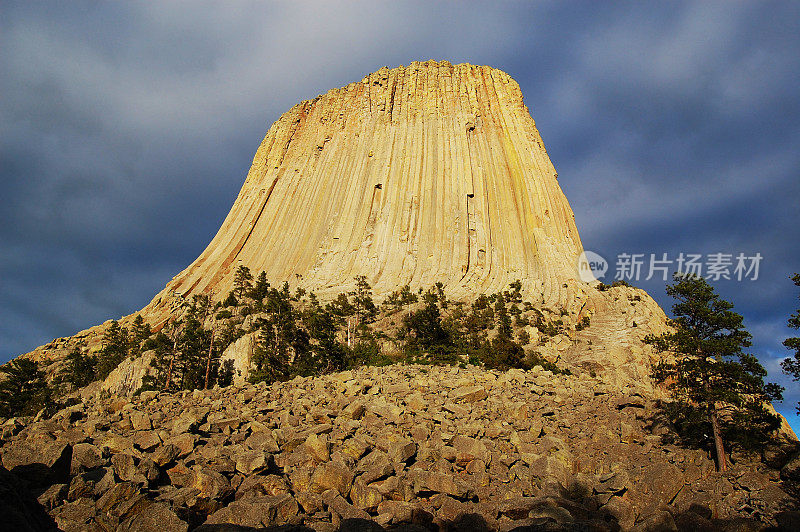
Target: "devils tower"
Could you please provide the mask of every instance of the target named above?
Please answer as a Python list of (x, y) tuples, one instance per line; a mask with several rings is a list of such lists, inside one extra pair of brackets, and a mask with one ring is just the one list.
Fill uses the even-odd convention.
[(294, 106), (274, 123), (259, 146), (243, 186), (227, 218), (207, 248), (190, 266), (175, 277), (148, 308), (148, 314), (159, 314), (175, 293), (185, 298), (198, 293), (226, 294), (232, 287), (233, 272), (239, 264), (266, 273), (269, 280), (289, 282), (323, 296), (351, 288), (354, 276), (365, 275), (377, 294), (386, 294), (405, 284), (418, 289), (441, 281), (454, 298), (498, 291), (519, 278), (525, 292), (553, 301), (564, 299), (563, 282), (576, 279), (576, 265), (582, 247), (569, 205), (559, 186), (556, 173), (517, 84), (508, 74), (490, 67), (429, 61), (391, 69), (383, 68), (356, 82)]
[[(518, 84), (505, 72), (486, 66), (428, 61), (390, 69), (385, 67), (353, 83), (291, 107), (271, 127), (258, 148), (239, 195), (217, 233), (199, 257), (172, 279), (139, 314), (156, 329), (179, 315), (184, 304), (199, 294), (220, 302), (232, 290), (235, 270), (244, 265), (254, 273), (264, 271), (269, 282), (313, 292), (323, 302), (353, 289), (355, 276), (364, 276), (379, 300), (407, 284), (415, 291), (441, 283), (448, 298), (469, 302), (479, 295), (495, 293), (520, 280), (523, 296), (574, 332), (542, 339), (536, 350), (548, 357), (590, 371), (602, 371), (618, 382), (647, 383), (654, 351), (642, 341), (648, 333), (660, 333), (666, 323), (663, 311), (644, 291), (624, 286), (614, 294), (596, 289), (578, 276), (578, 261), (583, 249), (572, 212)], [(82, 341), (92, 352), (100, 348), (105, 324), (36, 349), (28, 355), (43, 362), (63, 359), (70, 345)], [(586, 330), (577, 325), (588, 320), (594, 325)], [(122, 319), (123, 325), (132, 322), (133, 314)]]

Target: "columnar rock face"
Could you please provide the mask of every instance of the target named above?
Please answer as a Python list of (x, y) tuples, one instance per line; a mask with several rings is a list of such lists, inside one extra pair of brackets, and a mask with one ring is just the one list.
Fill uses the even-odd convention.
[[(430, 61), (392, 69), (384, 68), (356, 82), (295, 106), (273, 124), (256, 153), (250, 172), (228, 216), (204, 252), (176, 277), (140, 313), (155, 329), (182, 313), (181, 304), (196, 294), (207, 294), (220, 301), (232, 288), (236, 267), (245, 265), (255, 274), (263, 270), (274, 286), (284, 282), (313, 291), (324, 301), (353, 288), (355, 276), (365, 275), (378, 301), (406, 284), (424, 290), (441, 281), (450, 299), (471, 301), (479, 295), (507, 289), (509, 283), (520, 279), (524, 298), (574, 330), (548, 339), (531, 330), (539, 354), (588, 371), (604, 372), (622, 382), (649, 382), (650, 366), (656, 354), (642, 342), (646, 335), (664, 332), (667, 318), (657, 304), (643, 291), (625, 286), (602, 292), (579, 279), (577, 265), (582, 246), (571, 211), (517, 83), (504, 72), (488, 67)], [(61, 360), (79, 340), (96, 352), (109, 322), (38, 348), (26, 356), (49, 363)], [(108, 386), (119, 393), (140, 377), (141, 367), (133, 365)], [(249, 348), (242, 344), (228, 354), (244, 377)], [(124, 325), (132, 321), (133, 315), (121, 319)]]
[(384, 68), (356, 82), (295, 106), (274, 123), (258, 149), (242, 190), (216, 236), (196, 261), (174, 278), (148, 308), (151, 315), (168, 306), (170, 296), (214, 292), (219, 299), (232, 288), (233, 271), (243, 264), (255, 273), (265, 270), (269, 279), (316, 291), (321, 298), (352, 288), (354, 276), (365, 275), (377, 295), (386, 294), (405, 284), (426, 288), (441, 281), (453, 297), (470, 297), (503, 289), (513, 280), (522, 280), (524, 291), (554, 301), (565, 299), (564, 280), (576, 279), (576, 262), (582, 248), (571, 209), (557, 182), (557, 176), (517, 84), (508, 74), (490, 67), (429, 61), (392, 69)]

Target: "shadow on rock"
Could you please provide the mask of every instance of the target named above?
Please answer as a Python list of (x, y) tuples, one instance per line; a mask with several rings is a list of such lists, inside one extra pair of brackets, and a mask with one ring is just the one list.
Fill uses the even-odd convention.
[(22, 487), (18, 478), (4, 467), (0, 465), (0, 530), (20, 532), (54, 530), (58, 527), (39, 502)]

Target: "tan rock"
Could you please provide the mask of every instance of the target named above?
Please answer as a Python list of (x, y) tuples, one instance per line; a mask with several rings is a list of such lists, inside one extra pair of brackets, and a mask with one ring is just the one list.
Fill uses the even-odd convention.
[(183, 299), (197, 293), (227, 294), (232, 287), (234, 269), (241, 263), (255, 272), (264, 270), (273, 284), (285, 281), (313, 290), (322, 298), (353, 288), (355, 275), (366, 275), (377, 295), (386, 295), (404, 284), (426, 288), (441, 280), (452, 297), (463, 297), (505, 289), (511, 281), (522, 280), (524, 292), (553, 301), (572, 301), (578, 283), (577, 260), (582, 248), (574, 219), (517, 83), (506, 73), (489, 67), (426, 61), (392, 69), (384, 68), (359, 81), (296, 105), (272, 125), (256, 154), (240, 194), (215, 238), (197, 260), (173, 279), (142, 313), (153, 322), (163, 321), (179, 293)]
[(484, 387), (479, 385), (474, 386), (464, 386), (454, 390), (453, 395), (454, 400), (458, 402), (472, 403), (478, 401), (484, 400), (488, 397), (488, 393)]
[(327, 462), (320, 465), (314, 472), (311, 477), (310, 486), (311, 491), (322, 493), (330, 489), (336, 490), (340, 495), (344, 497), (348, 496), (354, 477), (354, 473), (346, 466), (338, 462)]

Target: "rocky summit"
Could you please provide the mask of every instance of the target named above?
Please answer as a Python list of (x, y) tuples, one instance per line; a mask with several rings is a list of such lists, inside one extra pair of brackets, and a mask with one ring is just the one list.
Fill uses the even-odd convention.
[(656, 403), (631, 386), (619, 387), (590, 376), (555, 375), (543, 370), (496, 372), (473, 367), (396, 365), (364, 368), (313, 378), (297, 378), (286, 382), (168, 393), (145, 392), (131, 398), (97, 394), (44, 420), (9, 419), (2, 427), (1, 516), (18, 530), (107, 531), (197, 531), (262, 529), (302, 531), (365, 530), (557, 531), (564, 530), (796, 530), (800, 515), (787, 510), (792, 500), (781, 481), (800, 474), (800, 464), (791, 462), (780, 472), (746, 456), (732, 456), (733, 468), (721, 475), (705, 452), (665, 443), (669, 430), (657, 414)]

